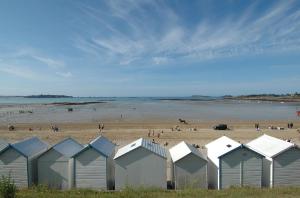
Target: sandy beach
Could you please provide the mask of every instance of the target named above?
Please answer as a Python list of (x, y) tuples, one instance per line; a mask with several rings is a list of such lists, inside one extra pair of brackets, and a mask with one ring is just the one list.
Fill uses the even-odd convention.
[[(67, 137), (72, 137), (78, 140), (80, 143), (85, 144), (94, 138), (100, 135), (103, 135), (109, 138), (119, 146), (122, 146), (136, 139), (142, 137), (152, 139), (163, 146), (167, 141), (169, 147), (183, 140), (193, 144), (197, 144), (201, 147), (207, 143), (223, 135), (226, 135), (242, 143), (246, 143), (251, 140), (265, 133), (283, 139), (289, 139), (296, 144), (300, 144), (300, 133), (297, 132), (297, 128), (300, 128), (300, 121), (293, 122), (295, 127), (292, 129), (287, 129), (287, 121), (282, 120), (276, 121), (257, 121), (260, 125), (261, 131), (256, 131), (254, 127), (254, 121), (232, 121), (220, 120), (197, 122), (182, 124), (176, 121), (172, 122), (168, 121), (160, 121), (160, 122), (148, 120), (142, 121), (134, 121), (106, 120), (102, 122), (104, 124), (104, 128), (101, 132), (98, 128), (99, 123), (95, 122), (77, 123), (73, 122), (67, 123), (54, 123), (59, 128), (59, 132), (53, 132), (51, 129), (51, 124), (45, 123), (15, 124), (15, 131), (8, 131), (7, 125), (1, 124), (0, 129), (1, 138), (13, 142), (23, 139), (27, 137), (36, 136), (51, 144), (53, 144)], [(212, 129), (213, 126), (219, 123), (225, 123), (229, 125), (230, 130), (222, 131), (217, 131)], [(270, 125), (284, 127), (284, 130), (275, 130), (267, 129)], [(172, 131), (171, 129), (178, 125), (181, 131)], [(147, 136), (150, 130), (150, 137)], [(160, 136), (158, 139), (158, 132)]]

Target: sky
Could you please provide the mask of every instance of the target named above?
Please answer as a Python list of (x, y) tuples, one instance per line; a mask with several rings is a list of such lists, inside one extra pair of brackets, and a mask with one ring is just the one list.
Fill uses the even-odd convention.
[(160, 1), (150, 0), (36, 0), (1, 0), (0, 5), (0, 95), (62, 94), (76, 96), (175, 96), (208, 95), (215, 96), (266, 93), (287, 93), (300, 92), (300, 1), (280, 0), (226, 0), (222, 1), (216, 0), (191, 0), (187, 1), (179, 0)]

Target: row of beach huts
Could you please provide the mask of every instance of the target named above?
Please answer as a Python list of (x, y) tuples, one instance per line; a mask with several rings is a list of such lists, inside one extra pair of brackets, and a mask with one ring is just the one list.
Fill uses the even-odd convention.
[[(223, 136), (205, 145), (208, 154), (201, 152), (193, 146), (183, 141), (168, 150), (163, 147), (149, 140), (141, 138), (115, 151), (116, 145), (102, 135), (86, 145), (82, 145), (72, 138), (68, 138), (50, 147), (48, 144), (35, 137), (12, 144), (0, 139), (0, 175), (11, 176), (18, 188), (24, 188), (39, 184), (46, 185), (51, 188), (63, 189), (78, 188), (86, 188), (104, 190), (119, 190), (128, 186), (133, 187), (148, 187), (167, 188), (167, 170), (169, 170), (174, 189), (193, 188), (205, 188), (222, 189), (234, 186), (270, 187), (281, 186), (300, 186), (300, 150), (295, 144), (266, 135), (263, 135), (246, 144), (242, 144), (227, 137)], [(167, 169), (167, 157), (170, 157), (171, 168)]]

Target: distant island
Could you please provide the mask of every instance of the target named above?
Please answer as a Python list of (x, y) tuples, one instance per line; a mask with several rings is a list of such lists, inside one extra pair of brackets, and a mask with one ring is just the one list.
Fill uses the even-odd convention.
[(264, 101), (283, 102), (300, 102), (300, 93), (297, 93), (297, 92), (293, 94), (257, 94), (245, 95), (235, 96), (227, 95), (223, 96), (223, 99), (238, 100), (245, 100), (260, 101)]
[(34, 95), (24, 96), (24, 98), (73, 98), (73, 96), (61, 95), (46, 95), (40, 94), (42, 95)]

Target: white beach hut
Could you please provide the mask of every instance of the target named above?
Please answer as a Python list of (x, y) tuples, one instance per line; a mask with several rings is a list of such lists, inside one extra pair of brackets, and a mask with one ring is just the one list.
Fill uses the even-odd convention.
[(47, 144), (40, 140), (36, 136), (13, 144), (9, 144), (4, 141), (0, 141), (0, 175), (6, 176), (10, 176), (12, 180), (13, 180), (17, 187), (29, 187), (37, 183), (37, 157), (48, 149), (48, 144)]
[(127, 186), (134, 187), (150, 187), (167, 188), (166, 173), (167, 158), (165, 149), (159, 145), (148, 140), (141, 138), (119, 149), (116, 154), (114, 158), (115, 162), (115, 187), (117, 190), (123, 188)]
[(74, 181), (74, 160), (72, 156), (82, 150), (83, 146), (72, 138), (68, 138), (64, 140), (53, 146), (47, 151), (41, 155), (38, 159), (38, 183), (41, 184), (46, 185), (51, 188), (65, 189), (69, 189), (73, 187)]
[(170, 156), (172, 161), (171, 172), (173, 182), (175, 185), (175, 189), (194, 188), (207, 188), (207, 160), (205, 156), (197, 149), (193, 146), (183, 141), (169, 149)]
[(113, 156), (115, 153), (115, 144), (114, 144), (106, 138), (101, 135), (92, 141), (80, 151), (74, 155), (75, 175), (75, 188), (87, 188), (108, 190), (112, 190), (114, 187), (114, 169)]
[(206, 145), (207, 150), (208, 162), (208, 181), (209, 187), (213, 188), (222, 189), (227, 188), (231, 186), (246, 186), (261, 187), (262, 179), (262, 166), (263, 156), (260, 154), (250, 149), (246, 146), (235, 141), (225, 136), (222, 136), (216, 140)]
[(300, 150), (295, 144), (285, 141), (281, 140), (277, 138), (266, 135), (263, 135), (255, 139), (248, 143), (248, 147), (260, 153), (266, 157), (263, 161), (263, 185), (267, 187), (284, 186), (300, 186)]

